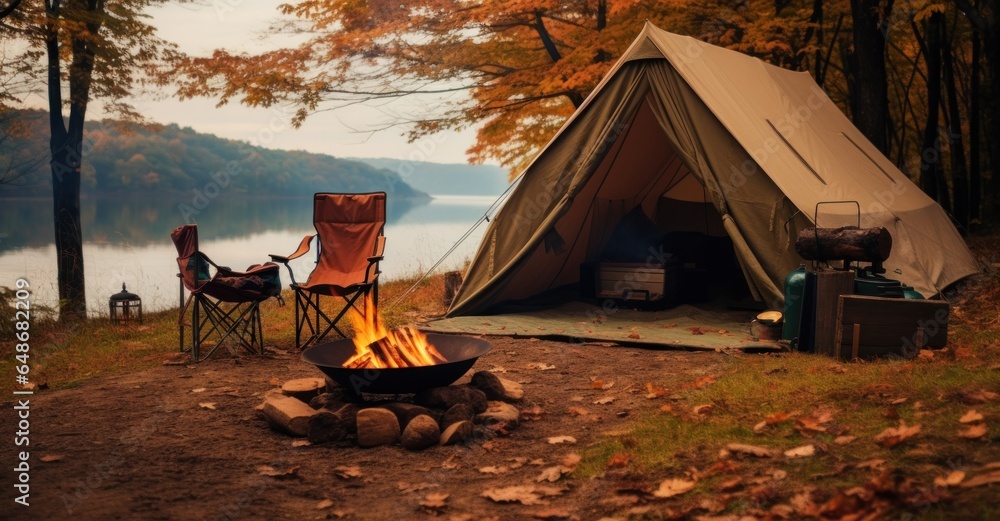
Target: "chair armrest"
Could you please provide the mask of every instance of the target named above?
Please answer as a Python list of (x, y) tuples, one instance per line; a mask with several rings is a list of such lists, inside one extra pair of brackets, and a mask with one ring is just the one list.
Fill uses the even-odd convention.
[(297, 284), (291, 267), (289, 263), (292, 260), (302, 256), (310, 250), (310, 245), (311, 241), (315, 235), (306, 235), (301, 241), (296, 251), (289, 255), (285, 256), (273, 254), (269, 254), (270, 259), (275, 262), (279, 262), (285, 265), (288, 271), (290, 279), (292, 284)]
[[(366, 271), (365, 281), (370, 283), (380, 274), (380, 270), (378, 268), (378, 263), (384, 259), (385, 240), (386, 240), (385, 236), (379, 235), (376, 240), (375, 250), (374, 255), (367, 257), (369, 265)], [(374, 273), (374, 277), (372, 274), (372, 268), (375, 268)]]
[(286, 256), (271, 254), (268, 256), (274, 261), (284, 263), (302, 256), (310, 250), (310, 245), (311, 241), (315, 235), (306, 235), (301, 241), (295, 252)]

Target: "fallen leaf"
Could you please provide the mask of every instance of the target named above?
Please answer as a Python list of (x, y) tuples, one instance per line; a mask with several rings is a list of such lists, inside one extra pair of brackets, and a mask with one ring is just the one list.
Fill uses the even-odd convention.
[(536, 505), (547, 504), (536, 492), (534, 487), (530, 486), (511, 486), (509, 487), (497, 488), (489, 489), (483, 492), (482, 496), (499, 503), (519, 502), (524, 505)]
[(715, 377), (711, 375), (703, 375), (695, 379), (693, 383), (693, 387), (697, 389), (704, 387), (715, 382)]
[(855, 468), (862, 469), (867, 469), (874, 470), (881, 467), (885, 465), (886, 461), (883, 459), (873, 459), (860, 462), (853, 465)]
[(446, 493), (435, 492), (427, 494), (420, 503), (420, 506), (428, 510), (437, 511), (444, 509), (446, 506), (446, 500), (450, 494)]
[(695, 488), (696, 482), (694, 481), (684, 479), (674, 478), (672, 479), (668, 479), (661, 482), (657, 490), (653, 492), (653, 496), (660, 498), (668, 498), (683, 494)]
[(987, 431), (987, 427), (984, 423), (973, 425), (966, 430), (958, 433), (958, 437), (968, 439), (976, 439), (981, 438), (986, 435)]
[(517, 469), (524, 466), (528, 459), (525, 457), (517, 457), (507, 460), (513, 462), (509, 466), (510, 469)]
[(346, 480), (347, 479), (359, 478), (363, 476), (363, 474), (358, 466), (338, 466), (333, 469), (334, 474), (339, 477)]
[(962, 471), (956, 470), (943, 477), (937, 477), (933, 480), (935, 485), (941, 487), (946, 487), (960, 484), (965, 479), (966, 473)]
[(711, 413), (714, 409), (713, 405), (709, 404), (704, 404), (693, 407), (692, 412), (696, 415), (707, 415)]
[(725, 481), (720, 484), (720, 490), (724, 492), (731, 492), (739, 489), (743, 487), (743, 482), (742, 478), (737, 476)]
[(664, 405), (659, 408), (660, 411), (665, 413), (669, 413), (673, 410), (671, 405), (667, 404), (668, 405)]
[(300, 447), (311, 446), (312, 444), (308, 440), (300, 439), (298, 440), (294, 440), (291, 444), (292, 447)]
[(325, 499), (317, 504), (315, 508), (318, 510), (321, 510), (329, 508), (333, 506), (334, 502), (333, 501), (329, 499)]
[(614, 385), (614, 381), (606, 382), (604, 380), (592, 378), (591, 381), (591, 389), (602, 389), (606, 390), (612, 388)]
[(45, 455), (40, 458), (40, 461), (45, 462), (55, 462), (64, 459), (64, 455), (58, 455), (54, 454), (52, 455)]
[(602, 405), (604, 405), (609, 404), (614, 402), (616, 398), (608, 396), (609, 397), (604, 397), (594, 401), (593, 404)]
[(564, 435), (560, 436), (549, 437), (547, 441), (550, 444), (561, 444), (566, 443), (571, 444), (575, 444), (577, 440), (571, 436)]
[(448, 470), (456, 469), (461, 466), (457, 459), (458, 459), (457, 454), (453, 454), (447, 458), (443, 463), (442, 461), (441, 467)]
[(397, 485), (397, 489), (401, 492), (406, 493), (410, 493), (438, 487), (438, 484), (426, 483), (411, 484), (406, 482), (398, 482)]
[(789, 458), (795, 458), (810, 457), (815, 455), (815, 448), (813, 444), (809, 444), (798, 447), (784, 451), (784, 455)]
[(768, 425), (766, 421), (762, 421), (760, 422), (754, 426), (753, 430), (756, 434), (760, 434), (762, 433), (767, 429)]
[(535, 482), (556, 482), (564, 475), (572, 473), (573, 469), (561, 465), (544, 469), (539, 476), (536, 477)]
[(553, 520), (568, 519), (572, 517), (572, 513), (564, 509), (551, 508), (531, 513), (533, 518), (545, 520)]
[(198, 388), (190, 390), (193, 393), (201, 393), (205, 391), (207, 389), (205, 388)]
[(1000, 483), (1000, 471), (993, 471), (987, 473), (981, 474), (964, 481), (959, 485), (965, 488), (971, 488), (994, 483)]
[(818, 433), (825, 432), (827, 430), (820, 418), (813, 416), (802, 416), (795, 419), (795, 427), (803, 436), (810, 437)]
[(664, 387), (657, 386), (650, 382), (646, 382), (646, 392), (647, 390), (646, 399), (653, 399), (661, 397), (665, 395), (667, 391)]
[(991, 401), (996, 400), (1000, 397), (996, 392), (979, 390), (975, 391), (966, 390), (960, 392), (958, 397), (962, 402), (970, 405), (981, 404)]
[(201, 407), (207, 409), (215, 410), (216, 408), (215, 406), (216, 402), (202, 402), (198, 404)]
[(790, 418), (789, 412), (780, 411), (780, 412), (773, 413), (767, 416), (764, 421), (767, 425), (773, 425), (784, 422)]
[(852, 442), (858, 438), (855, 436), (839, 436), (833, 440), (835, 444), (840, 445), (845, 445)]
[(763, 447), (745, 444), (731, 443), (725, 447), (732, 452), (748, 454), (759, 457), (771, 457), (776, 453), (771, 449)]
[(284, 470), (279, 470), (270, 466), (265, 465), (257, 467), (258, 473), (263, 476), (272, 477), (279, 479), (289, 478), (297, 476), (298, 467), (294, 467)]
[(534, 492), (539, 495), (543, 497), (557, 497), (562, 495), (567, 489), (559, 487), (554, 486), (542, 485), (534, 485)]
[(959, 419), (960, 423), (967, 424), (972, 423), (976, 423), (984, 420), (983, 415), (973, 409), (971, 409), (966, 413)]
[(568, 453), (563, 457), (562, 462), (563, 466), (573, 469), (581, 462), (582, 458), (580, 454), (574, 453)]
[(534, 421), (540, 420), (542, 416), (545, 412), (541, 407), (537, 405), (532, 406), (521, 411), (521, 416), (522, 418)]
[(897, 445), (903, 441), (917, 434), (921, 431), (921, 425), (916, 425), (907, 427), (904, 421), (900, 420), (899, 428), (888, 428), (874, 438), (874, 441), (885, 448), (891, 448)]
[(609, 469), (610, 468), (622, 468), (627, 466), (631, 463), (634, 458), (633, 454), (625, 452), (620, 452), (614, 454), (610, 459), (607, 465)]

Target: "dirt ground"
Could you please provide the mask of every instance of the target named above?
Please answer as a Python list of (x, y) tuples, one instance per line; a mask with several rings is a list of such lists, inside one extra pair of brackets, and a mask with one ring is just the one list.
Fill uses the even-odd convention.
[[(523, 409), (542, 410), (538, 420), (526, 420), (506, 437), (480, 438), (469, 444), (411, 452), (397, 446), (364, 449), (342, 445), (293, 446), (294, 438), (272, 431), (253, 409), (276, 381), (321, 374), (292, 353), (263, 358), (220, 356), (197, 365), (166, 366), (118, 377), (84, 382), (75, 388), (41, 392), (30, 399), (30, 507), (15, 505), (11, 485), (5, 485), (0, 518), (13, 519), (396, 519), (429, 519), (436, 513), (420, 506), (430, 493), (449, 494), (437, 516), (443, 519), (525, 519), (552, 509), (579, 519), (597, 519), (615, 512), (615, 507), (601, 500), (613, 496), (616, 484), (604, 479), (564, 479), (547, 484), (564, 490), (545, 505), (499, 504), (481, 495), (488, 489), (536, 484), (536, 478), (547, 468), (559, 465), (567, 453), (582, 453), (587, 446), (620, 429), (641, 412), (654, 410), (666, 402), (644, 398), (647, 381), (672, 388), (703, 374), (718, 372), (727, 355), (702, 352), (668, 351), (616, 346), (490, 337), (494, 349), (479, 359), (474, 369), (488, 369), (524, 385)], [(10, 402), (2, 407), (2, 425), (17, 425)], [(570, 407), (582, 407), (596, 416), (586, 421), (570, 414)], [(2, 444), (3, 462), (16, 461), (11, 442)], [(615, 383), (609, 390), (592, 388), (592, 377)], [(548, 437), (573, 436), (575, 444), (549, 444)], [(260, 473), (266, 465), (280, 476), (272, 477)], [(499, 475), (479, 471), (483, 467), (498, 467)], [(2, 483), (10, 483), (14, 474), (7, 468)], [(612, 403), (594, 404), (607, 396), (616, 398)]]

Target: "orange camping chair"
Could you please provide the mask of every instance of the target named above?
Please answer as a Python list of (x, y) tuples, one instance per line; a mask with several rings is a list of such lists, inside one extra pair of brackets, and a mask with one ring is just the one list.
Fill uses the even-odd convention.
[[(384, 228), (386, 217), (386, 193), (378, 192), (362, 194), (317, 193), (314, 197), (314, 210), (313, 223), (317, 234), (304, 237), (296, 251), (288, 256), (270, 255), (271, 260), (283, 263), (288, 269), (295, 298), (296, 346), (300, 349), (322, 339), (333, 330), (344, 337), (348, 336), (336, 325), (352, 307), (365, 316), (369, 313), (377, 313), (379, 264), (383, 257), (385, 243)], [(316, 238), (317, 257), (316, 266), (304, 283), (297, 283), (288, 262), (307, 253), (314, 238)], [(340, 297), (347, 303), (332, 319), (320, 306), (320, 296)], [(371, 309), (367, 307), (370, 295)]]
[[(260, 265), (252, 265), (244, 272), (237, 272), (215, 263), (199, 250), (198, 243), (197, 225), (189, 224), (178, 227), (171, 232), (171, 237), (178, 252), (180, 287), (180, 306), (179, 322), (181, 351), (191, 351), (194, 361), (201, 361), (209, 356), (228, 339), (232, 339), (238, 344), (252, 353), (263, 354), (264, 350), (259, 304), (270, 297), (275, 297), (281, 302), (280, 266), (270, 262)], [(188, 308), (191, 309), (192, 344), (185, 346), (185, 329)], [(216, 343), (202, 357), (201, 348), (203, 343), (213, 336), (218, 337)], [(212, 267), (216, 270), (214, 276), (210, 272)], [(185, 289), (189, 294), (185, 300)]]

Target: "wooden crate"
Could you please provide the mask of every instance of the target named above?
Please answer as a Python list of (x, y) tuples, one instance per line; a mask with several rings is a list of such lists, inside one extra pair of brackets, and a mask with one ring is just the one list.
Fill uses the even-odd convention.
[(813, 338), (813, 352), (833, 356), (836, 351), (836, 336), (839, 322), (837, 320), (838, 298), (842, 295), (852, 295), (854, 290), (854, 271), (825, 270), (816, 272), (815, 303), (815, 316)]
[(596, 296), (600, 298), (620, 299), (627, 301), (651, 301), (671, 300), (676, 296), (677, 276), (677, 265), (671, 265), (660, 267), (649, 267), (643, 264), (601, 262), (598, 266), (598, 270), (596, 278)]
[(889, 298), (853, 295), (846, 295), (839, 298), (837, 312), (836, 356), (845, 360), (860, 358), (865, 359), (888, 356), (913, 357), (922, 348), (942, 348), (946, 346), (950, 307), (947, 302), (928, 300)]

